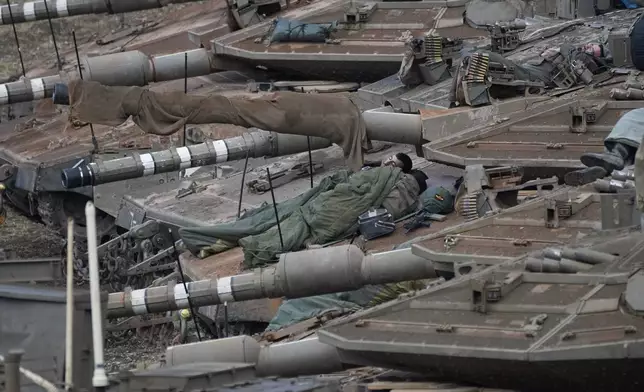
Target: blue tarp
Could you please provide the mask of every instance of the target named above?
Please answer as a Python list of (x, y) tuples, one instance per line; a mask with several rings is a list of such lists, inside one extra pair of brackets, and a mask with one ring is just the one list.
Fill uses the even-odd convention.
[(639, 8), (639, 5), (638, 5), (634, 3), (629, 0), (621, 0), (622, 3), (626, 8), (631, 9)]

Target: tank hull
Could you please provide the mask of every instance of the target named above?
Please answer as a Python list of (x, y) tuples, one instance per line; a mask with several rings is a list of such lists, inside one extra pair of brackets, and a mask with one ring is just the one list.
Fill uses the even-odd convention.
[(644, 101), (618, 101), (586, 99), (582, 95), (572, 99), (560, 99), (540, 105), (538, 102), (533, 108), (510, 118), (500, 124), (482, 129), (469, 130), (434, 140), (423, 147), (427, 158), (439, 162), (460, 167), (479, 164), (489, 167), (512, 165), (520, 166), (544, 177), (583, 167), (578, 157), (585, 152), (602, 152), (604, 148), (604, 140), (622, 115), (631, 110), (644, 107)]
[[(445, 230), (413, 245), (412, 251), (434, 260), (463, 259), (476, 260), (490, 254), (490, 267), (463, 276), (405, 299), (395, 301), (386, 306), (366, 311), (323, 328), (318, 334), (321, 342), (337, 347), (342, 361), (358, 365), (378, 366), (422, 373), (437, 372), (446, 377), (490, 388), (506, 388), (530, 391), (582, 389), (592, 391), (602, 391), (616, 386), (633, 392), (643, 380), (636, 370), (643, 360), (640, 348), (644, 339), (639, 331), (644, 325), (639, 316), (639, 296), (629, 296), (640, 287), (643, 278), (630, 276), (644, 249), (635, 219), (617, 229), (602, 217), (614, 206), (613, 196), (589, 192), (601, 205), (590, 203), (559, 223), (557, 229), (544, 227), (547, 221), (544, 206), (532, 203), (533, 208), (521, 207), (506, 210), (495, 216)], [(527, 258), (553, 261), (541, 245), (558, 246), (563, 243), (575, 249), (592, 249), (606, 254), (603, 263), (587, 263), (581, 273), (527, 272)], [(510, 246), (500, 244), (508, 239), (502, 232), (511, 228), (512, 223), (523, 226), (512, 228), (516, 237), (529, 226), (545, 234), (550, 231), (556, 238), (550, 239), (527, 234)], [(564, 194), (552, 193), (545, 199), (577, 199), (581, 191)], [(594, 228), (575, 234), (580, 226), (592, 226), (594, 221)], [(488, 238), (476, 237), (476, 229), (484, 230)], [(460, 241), (446, 241), (448, 235)], [(498, 256), (498, 250), (505, 250), (504, 256)], [(627, 196), (619, 203), (628, 203)], [(627, 209), (636, 212), (631, 204)], [(628, 302), (628, 310), (621, 305)]]

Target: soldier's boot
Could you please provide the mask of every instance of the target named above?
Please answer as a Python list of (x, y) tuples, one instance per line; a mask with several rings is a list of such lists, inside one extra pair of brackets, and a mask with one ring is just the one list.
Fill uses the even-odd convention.
[(607, 171), (602, 167), (598, 166), (595, 166), (573, 171), (566, 173), (564, 177), (564, 181), (566, 185), (575, 186), (581, 186), (587, 184), (592, 183), (597, 180), (603, 178), (607, 175)]
[(609, 150), (603, 153), (586, 153), (582, 155), (580, 159), (583, 164), (589, 168), (597, 166), (603, 167), (609, 175), (613, 170), (620, 170), (624, 168), (625, 164), (629, 159), (629, 149), (624, 145), (620, 143), (615, 143), (611, 150)]

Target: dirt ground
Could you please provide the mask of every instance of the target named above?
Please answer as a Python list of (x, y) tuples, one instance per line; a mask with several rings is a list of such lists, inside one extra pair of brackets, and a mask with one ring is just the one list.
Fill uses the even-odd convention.
[(6, 206), (7, 210), (7, 218), (5, 224), (0, 226), (0, 249), (3, 249), (7, 252), (15, 252), (16, 257), (21, 258), (52, 257), (60, 256), (65, 242), (61, 236), (45, 227), (41, 222), (29, 218), (10, 206)]

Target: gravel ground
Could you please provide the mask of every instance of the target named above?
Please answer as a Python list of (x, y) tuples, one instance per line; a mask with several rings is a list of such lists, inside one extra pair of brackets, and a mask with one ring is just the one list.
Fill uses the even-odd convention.
[(108, 339), (105, 349), (105, 365), (107, 373), (114, 373), (121, 370), (141, 368), (145, 367), (151, 364), (159, 362), (167, 347), (166, 345), (146, 339), (134, 336), (125, 343), (115, 344)]
[(15, 209), (10, 206), (6, 206), (7, 210), (7, 219), (4, 225), (0, 226), (0, 249), (4, 249), (7, 252), (15, 252), (15, 256), (19, 258), (28, 258), (60, 256), (64, 245), (64, 240), (56, 233), (50, 230), (43, 224), (35, 220), (28, 218)]

